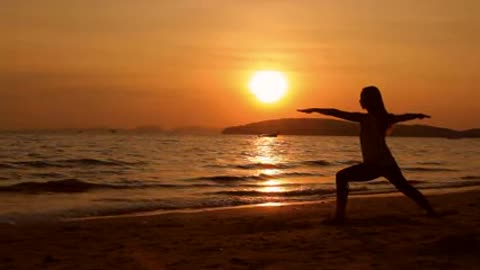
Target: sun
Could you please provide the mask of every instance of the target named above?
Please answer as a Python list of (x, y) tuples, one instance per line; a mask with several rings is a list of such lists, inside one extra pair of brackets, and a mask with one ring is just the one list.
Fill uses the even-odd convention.
[(272, 103), (277, 101), (281, 99), (286, 93), (288, 88), (288, 84), (285, 76), (282, 72), (276, 71), (266, 70), (258, 71), (254, 73), (249, 83), (249, 88), (252, 93), (261, 101), (265, 103)]

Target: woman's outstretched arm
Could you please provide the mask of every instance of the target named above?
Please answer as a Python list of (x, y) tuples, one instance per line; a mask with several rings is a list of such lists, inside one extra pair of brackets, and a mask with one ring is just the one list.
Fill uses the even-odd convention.
[(318, 113), (343, 119), (356, 122), (360, 122), (364, 114), (360, 113), (355, 113), (342, 111), (337, 109), (325, 108), (309, 108), (305, 109), (298, 109), (297, 111), (305, 113)]
[(431, 118), (429, 117), (431, 116), (423, 114), (419, 114), (407, 113), (408, 114), (396, 115), (392, 115), (393, 124), (394, 123), (395, 123), (412, 120), (417, 119)]

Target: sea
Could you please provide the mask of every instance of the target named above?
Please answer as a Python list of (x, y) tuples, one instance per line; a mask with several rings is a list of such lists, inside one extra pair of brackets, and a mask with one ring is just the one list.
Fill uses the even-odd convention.
[[(54, 132), (46, 133), (24, 132), (9, 133), (0, 133), (0, 223), (114, 216), (136, 213), (183, 211), (252, 205), (279, 204), (315, 201), (335, 197), (335, 175), (337, 171), (361, 162), (359, 137), (297, 136), (259, 137), (252, 135), (201, 135), (139, 134), (128, 132)], [(443, 190), (480, 185), (480, 139), (413, 138), (399, 137), (388, 137), (387, 141), (406, 178), (416, 187), (422, 190), (432, 189)], [(395, 188), (384, 178), (366, 182), (350, 184), (352, 194), (369, 194), (388, 192), (395, 192)]]

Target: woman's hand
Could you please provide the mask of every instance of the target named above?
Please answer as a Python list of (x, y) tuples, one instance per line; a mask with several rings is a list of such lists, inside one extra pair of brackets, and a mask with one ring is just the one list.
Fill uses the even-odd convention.
[(317, 110), (314, 108), (309, 108), (305, 109), (297, 109), (298, 112), (306, 113), (309, 114), (314, 112)]
[(423, 114), (417, 114), (417, 117), (418, 119), (431, 118), (431, 116)]

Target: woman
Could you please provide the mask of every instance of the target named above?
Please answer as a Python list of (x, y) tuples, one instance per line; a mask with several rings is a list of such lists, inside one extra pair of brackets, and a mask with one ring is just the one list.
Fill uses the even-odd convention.
[(430, 118), (430, 116), (422, 114), (409, 114), (397, 115), (389, 114), (385, 108), (380, 91), (376, 86), (369, 86), (362, 89), (360, 100), (360, 104), (362, 108), (367, 110), (368, 113), (354, 113), (331, 109), (311, 108), (298, 110), (299, 112), (308, 113), (318, 113), (360, 123), (361, 130), (360, 139), (363, 159), (363, 163), (352, 166), (339, 171), (336, 175), (336, 188), (337, 204), (335, 216), (331, 221), (333, 223), (342, 223), (344, 220), (348, 194), (348, 182), (351, 181), (359, 182), (372, 180), (382, 176), (389, 180), (397, 189), (413, 200), (421, 207), (425, 209), (429, 215), (435, 215), (435, 212), (425, 197), (416, 189), (407, 182), (389, 149), (385, 140), (386, 133), (393, 124), (404, 121), (416, 119)]

